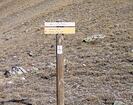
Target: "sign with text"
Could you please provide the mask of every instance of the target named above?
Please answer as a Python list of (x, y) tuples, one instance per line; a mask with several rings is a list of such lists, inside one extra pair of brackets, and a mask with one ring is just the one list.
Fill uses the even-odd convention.
[(44, 31), (45, 34), (75, 34), (75, 22), (45, 22), (45, 26)]

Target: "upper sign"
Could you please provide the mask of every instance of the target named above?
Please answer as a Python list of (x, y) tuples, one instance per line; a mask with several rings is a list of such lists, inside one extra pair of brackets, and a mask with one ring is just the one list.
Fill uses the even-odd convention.
[(75, 27), (75, 22), (45, 22), (45, 26), (48, 27)]
[(45, 34), (75, 34), (75, 22), (45, 22), (45, 26), (44, 31)]

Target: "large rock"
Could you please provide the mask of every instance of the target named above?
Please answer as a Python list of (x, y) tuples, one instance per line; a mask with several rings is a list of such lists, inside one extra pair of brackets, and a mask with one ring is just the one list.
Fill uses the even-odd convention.
[(88, 38), (83, 39), (83, 43), (84, 42), (88, 43), (97, 41), (97, 40), (105, 38), (105, 35), (101, 34), (96, 34), (94, 35), (86, 37)]

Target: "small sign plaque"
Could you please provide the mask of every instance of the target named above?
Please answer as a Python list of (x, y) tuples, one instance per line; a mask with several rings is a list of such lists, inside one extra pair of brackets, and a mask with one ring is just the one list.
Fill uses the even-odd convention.
[(58, 45), (57, 48), (57, 54), (62, 54), (63, 53), (62, 49), (63, 51), (62, 46), (63, 45)]

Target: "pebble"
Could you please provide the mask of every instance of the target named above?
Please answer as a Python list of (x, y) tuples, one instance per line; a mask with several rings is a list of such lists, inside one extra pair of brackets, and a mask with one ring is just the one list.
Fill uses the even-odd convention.
[(49, 68), (55, 68), (56, 66), (57, 65), (51, 62), (50, 62), (45, 65)]
[(84, 67), (86, 67), (86, 64), (83, 64)]
[(133, 92), (133, 85), (131, 88), (131, 92)]
[(20, 79), (25, 80), (27, 80), (23, 77)]
[(17, 58), (17, 56), (13, 56), (13, 58)]
[(32, 70), (36, 71), (40, 70), (36, 67), (32, 67)]
[(30, 57), (33, 57), (34, 55), (32, 51), (31, 51), (27, 53)]
[(115, 100), (114, 105), (124, 105), (126, 104), (121, 101), (116, 101)]
[(10, 84), (13, 84), (13, 81), (9, 81), (6, 83)]

